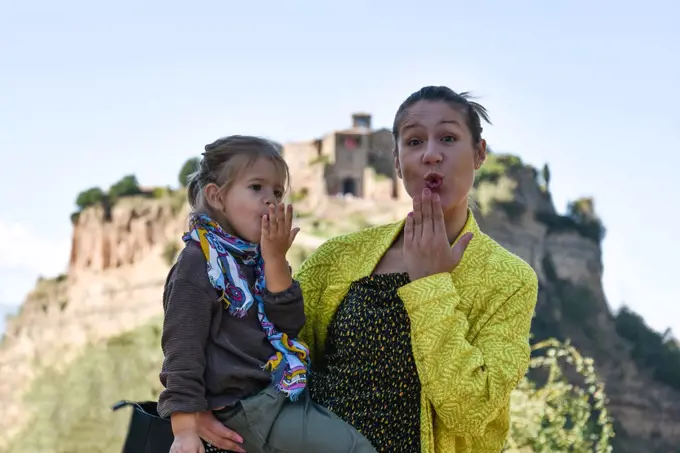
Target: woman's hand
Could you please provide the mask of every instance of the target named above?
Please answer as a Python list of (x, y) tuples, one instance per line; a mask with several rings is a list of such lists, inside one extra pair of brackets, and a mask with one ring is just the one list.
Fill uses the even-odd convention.
[(176, 434), (170, 449), (170, 453), (205, 453), (205, 450), (200, 438), (196, 433), (188, 431), (189, 432), (181, 432)]
[(413, 198), (413, 212), (407, 217), (404, 229), (404, 257), (407, 270), (411, 281), (444, 272), (450, 272), (459, 264), (472, 237), (472, 233), (467, 233), (460, 238), (453, 248), (449, 245), (439, 194), (432, 194), (429, 189), (423, 189), (422, 197), (418, 196)]
[(261, 234), (261, 249), (262, 257), (266, 263), (269, 261), (285, 260), (285, 256), (292, 244), (300, 228), (292, 228), (293, 214), (293, 209), (292, 205), (285, 206), (285, 204), (281, 203), (277, 205), (273, 204), (269, 204), (269, 214), (262, 217)]
[(197, 428), (199, 436), (207, 442), (223, 450), (245, 453), (245, 450), (239, 445), (243, 443), (242, 437), (222, 424), (214, 415), (212, 411), (198, 413), (197, 422)]

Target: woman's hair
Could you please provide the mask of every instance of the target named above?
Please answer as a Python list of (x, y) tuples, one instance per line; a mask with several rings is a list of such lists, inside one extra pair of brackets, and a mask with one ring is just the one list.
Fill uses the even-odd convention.
[(409, 108), (420, 101), (444, 102), (463, 113), (467, 119), (467, 125), (471, 133), (474, 145), (478, 144), (481, 140), (482, 129), (481, 120), (491, 124), (487, 111), (482, 105), (471, 100), (471, 96), (469, 92), (457, 93), (445, 86), (428, 86), (422, 88), (409, 96), (399, 107), (395, 116), (392, 132), (395, 143), (395, 150), (398, 143), (399, 132), (403, 119)]
[(257, 160), (263, 158), (272, 162), (280, 173), (284, 183), (284, 188), (288, 189), (289, 179), (289, 169), (282, 155), (280, 146), (266, 139), (252, 136), (233, 135), (221, 138), (212, 143), (205, 146), (205, 151), (202, 155), (197, 171), (190, 176), (187, 188), (188, 201), (193, 211), (210, 211), (210, 207), (206, 203), (204, 190), (207, 185), (214, 183), (222, 190), (226, 191), (240, 175), (244, 171), (251, 167)]

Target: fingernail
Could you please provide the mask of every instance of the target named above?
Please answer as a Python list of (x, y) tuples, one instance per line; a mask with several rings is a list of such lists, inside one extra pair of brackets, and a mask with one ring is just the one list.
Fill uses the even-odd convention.
[(426, 195), (430, 195), (430, 190), (429, 188), (425, 188), (423, 192), (425, 196)]
[(413, 212), (409, 212), (407, 215), (408, 217), (412, 217), (413, 216)]

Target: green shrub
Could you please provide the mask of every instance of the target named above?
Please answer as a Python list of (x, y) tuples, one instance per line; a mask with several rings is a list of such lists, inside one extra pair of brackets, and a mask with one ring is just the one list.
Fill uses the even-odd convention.
[(522, 203), (513, 199), (512, 201), (493, 201), (492, 203), (494, 207), (503, 210), (511, 221), (515, 221), (520, 219), (522, 215), (526, 212), (526, 206)]
[(157, 187), (153, 189), (152, 193), (152, 197), (155, 199), (160, 199), (165, 198), (173, 191), (168, 187)]
[(167, 265), (171, 267), (174, 263), (176, 258), (179, 251), (178, 245), (174, 242), (168, 242), (165, 246), (163, 252), (163, 257)]
[(328, 164), (330, 161), (330, 159), (328, 155), (320, 155), (308, 161), (308, 165), (318, 165), (316, 164), (324, 165)]
[(506, 154), (488, 154), (486, 160), (482, 166), (477, 172), (475, 178), (475, 186), (483, 182), (495, 183), (499, 180), (501, 176), (508, 174), (510, 172), (515, 171), (524, 167), (522, 160), (517, 156)]
[(4, 453), (40, 452), (51, 453), (120, 453), (129, 421), (129, 411), (112, 412), (110, 406), (121, 399), (140, 400), (156, 400), (161, 388), (158, 374), (161, 368), (162, 356), (160, 345), (160, 322), (156, 320), (145, 326), (102, 343), (92, 344), (85, 349), (82, 355), (61, 372), (53, 369), (44, 370), (33, 384), (25, 400), (25, 407), (35, 416), (26, 431), (18, 436)]
[(656, 379), (680, 391), (680, 348), (677, 341), (670, 335), (670, 331), (665, 334), (661, 334), (648, 327), (641, 316), (624, 306), (616, 315), (615, 324), (617, 333), (631, 345), (631, 356), (640, 368), (650, 370)]
[(181, 168), (178, 176), (178, 180), (181, 187), (188, 187), (188, 182), (189, 176), (199, 170), (200, 159), (198, 157), (194, 157), (189, 159), (185, 162)]
[(576, 218), (569, 215), (565, 216), (553, 213), (543, 212), (535, 212), (535, 219), (539, 222), (544, 224), (548, 228), (548, 232), (565, 232), (572, 231), (587, 239), (600, 243), (604, 237), (605, 231), (604, 227), (598, 219), (584, 220)]
[(111, 186), (108, 193), (110, 199), (114, 201), (122, 197), (136, 195), (140, 194), (141, 190), (139, 184), (135, 175), (126, 175), (120, 180)]
[(289, 198), (290, 203), (298, 203), (304, 201), (309, 195), (309, 189), (305, 187), (301, 189), (300, 190), (291, 192)]
[(82, 192), (77, 195), (75, 203), (79, 210), (83, 210), (91, 206), (101, 203), (106, 199), (106, 195), (102, 189), (98, 187), (92, 187)]
[[(613, 424), (606, 407), (607, 401), (603, 385), (596, 376), (592, 359), (582, 357), (578, 351), (567, 342), (563, 343), (553, 339), (537, 343), (532, 346), (533, 355), (530, 366), (531, 370), (540, 371), (547, 375), (545, 383), (538, 385), (524, 377), (511, 396), (511, 427), (506, 446), (504, 451), (508, 453), (533, 453), (612, 452), (611, 441), (614, 435)], [(573, 384), (566, 379), (562, 370), (562, 362), (572, 366), (583, 378), (583, 386)]]

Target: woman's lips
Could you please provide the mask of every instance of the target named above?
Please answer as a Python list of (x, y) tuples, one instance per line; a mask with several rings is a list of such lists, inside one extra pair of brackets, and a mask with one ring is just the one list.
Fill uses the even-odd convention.
[(439, 174), (435, 173), (429, 173), (424, 178), (425, 182), (425, 186), (429, 189), (434, 192), (438, 192), (440, 190), (443, 183), (443, 176)]

